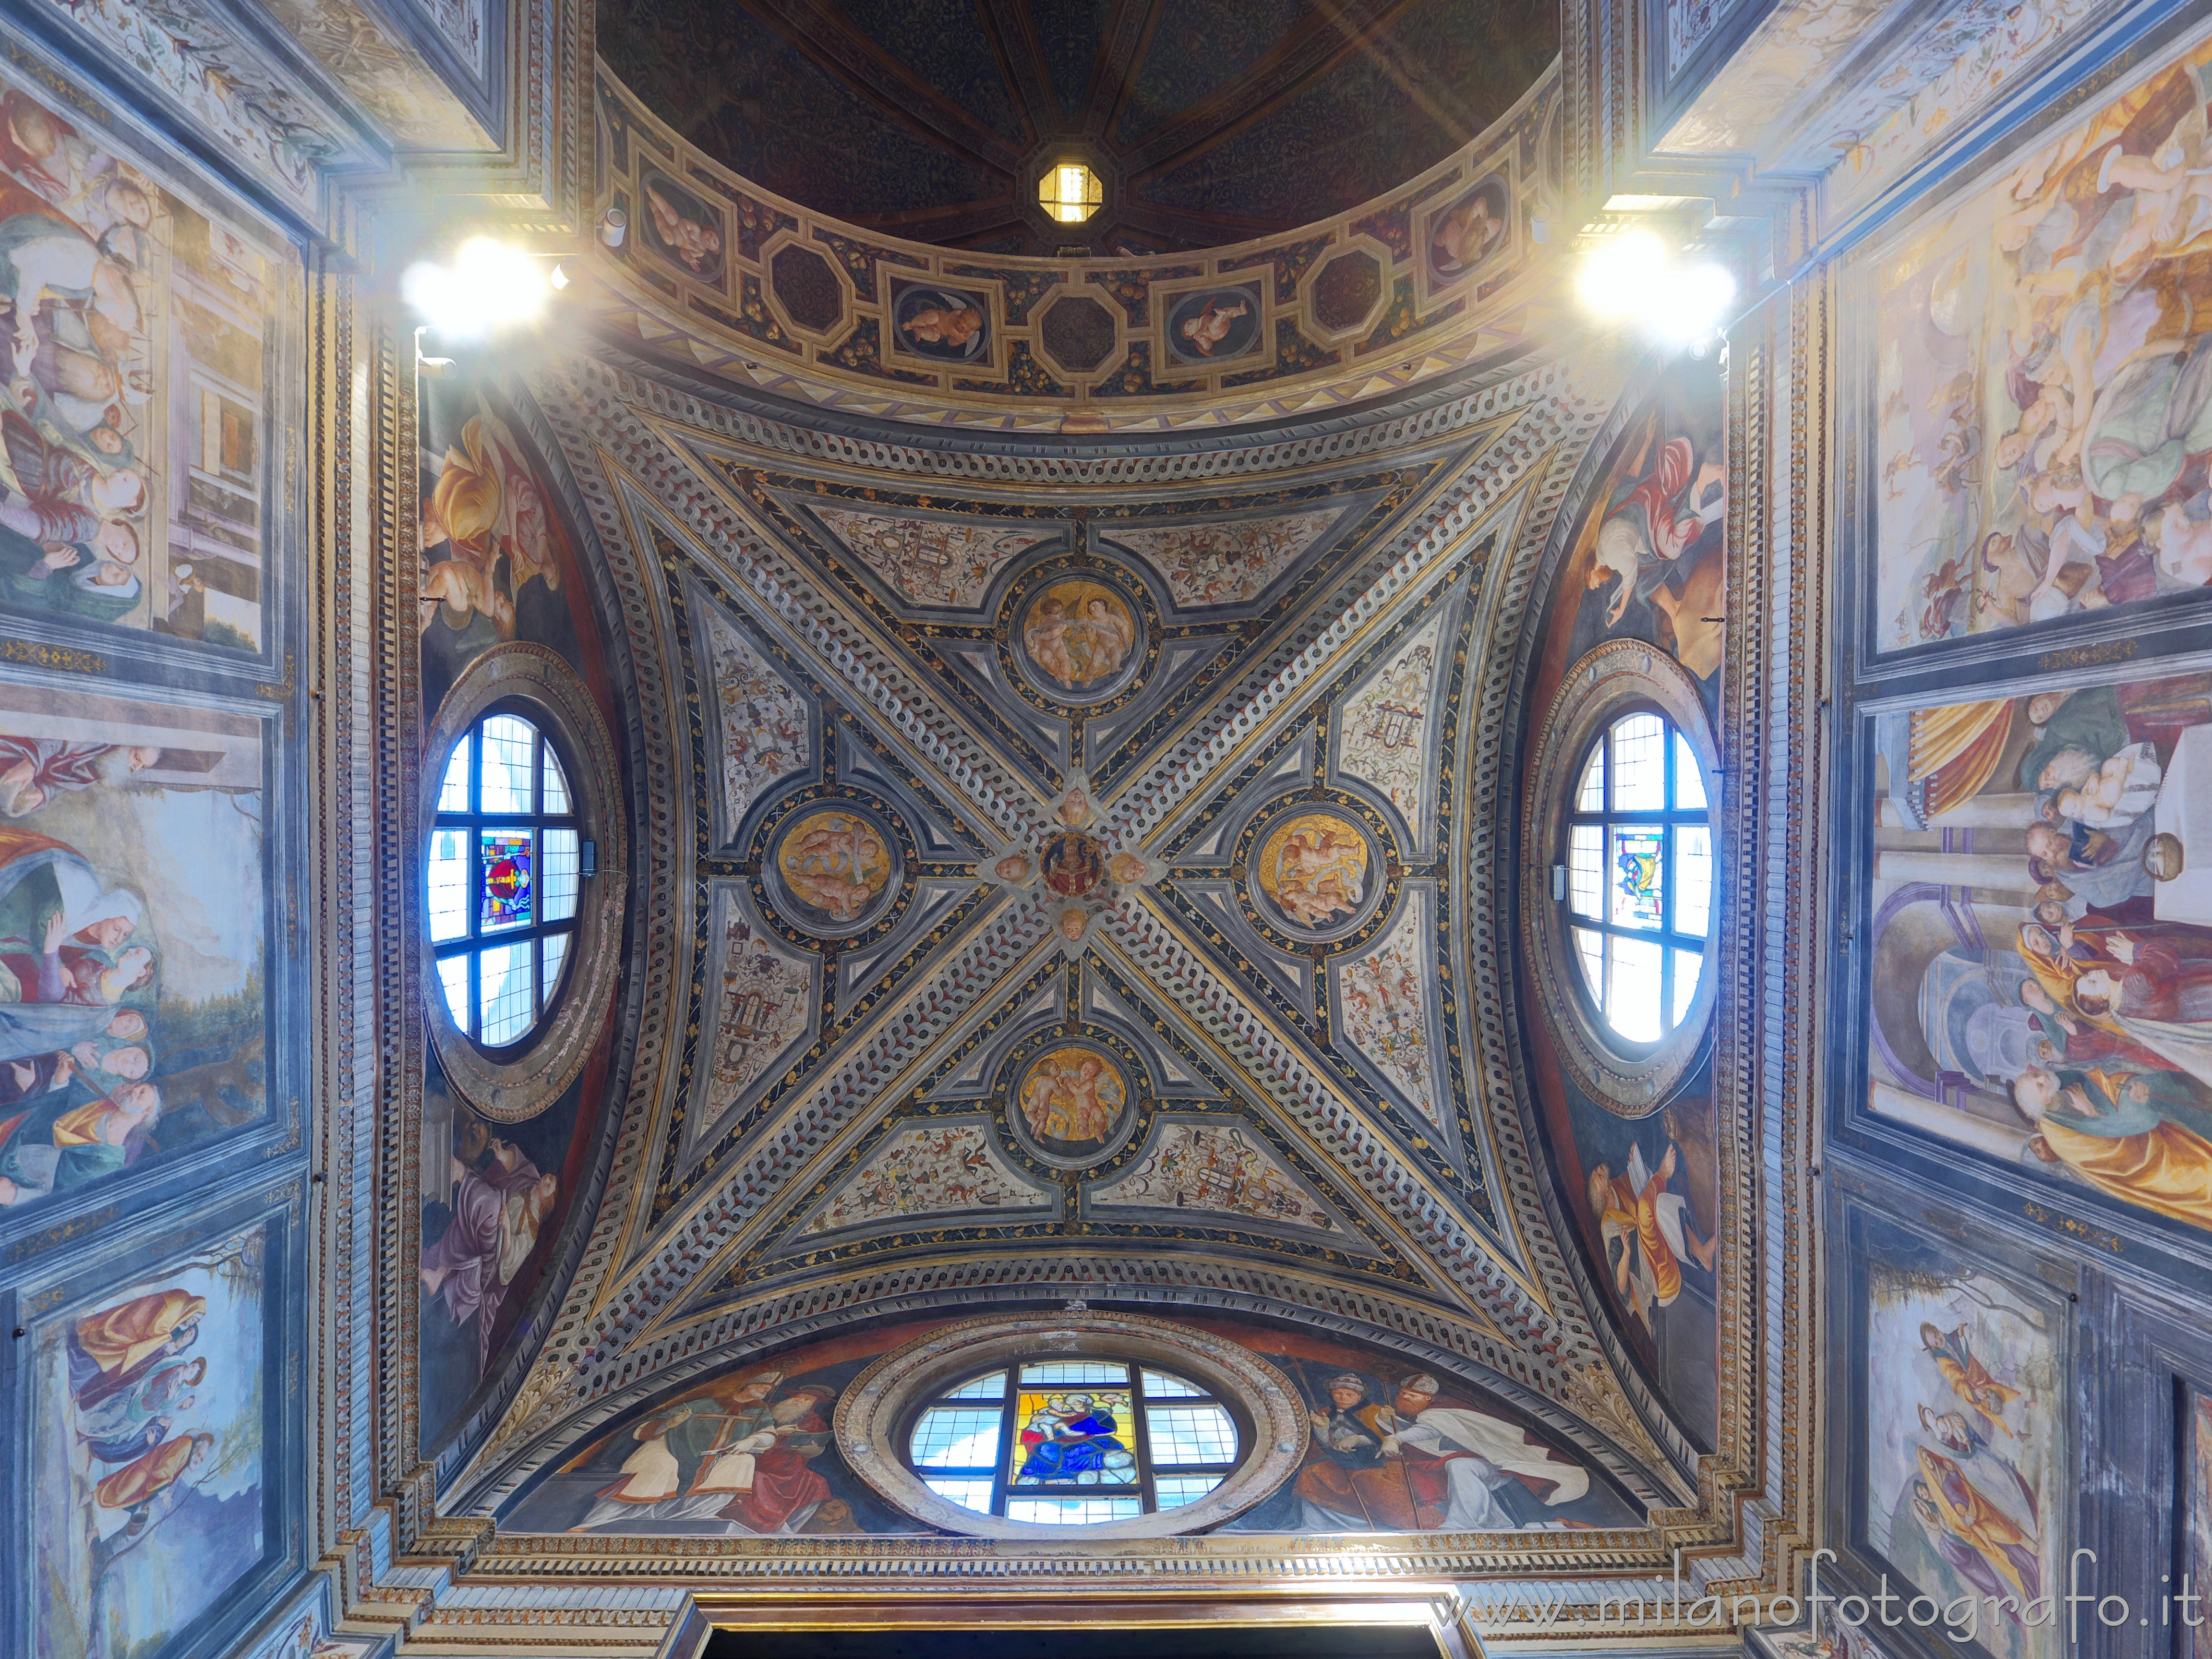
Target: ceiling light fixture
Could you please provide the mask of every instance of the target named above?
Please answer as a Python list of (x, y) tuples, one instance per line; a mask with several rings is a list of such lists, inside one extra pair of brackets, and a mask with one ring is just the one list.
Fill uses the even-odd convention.
[(552, 290), (542, 261), (510, 245), (481, 235), (461, 243), (448, 265), (419, 261), (403, 274), (400, 289), (406, 301), (442, 340), (457, 343), (482, 340), (504, 330), (534, 321), (544, 313)]
[(1701, 344), (1720, 328), (1735, 291), (1735, 280), (1724, 267), (1710, 260), (1686, 259), (1649, 230), (1630, 230), (1598, 244), (1587, 253), (1576, 279), (1577, 297), (1586, 309), (1604, 321), (1636, 321), (1648, 335), (1667, 345), (1685, 346)]
[(1045, 212), (1057, 222), (1070, 224), (1081, 223), (1095, 214), (1102, 202), (1102, 186), (1098, 175), (1085, 163), (1070, 161), (1054, 165), (1046, 171), (1039, 183), (1039, 201)]

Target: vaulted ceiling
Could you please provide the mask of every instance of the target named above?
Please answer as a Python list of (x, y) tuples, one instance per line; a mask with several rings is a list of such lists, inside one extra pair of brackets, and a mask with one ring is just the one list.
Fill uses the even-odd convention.
[(897, 1310), (1048, 1304), (1071, 1295), (1323, 1321), (1474, 1376), (1581, 1453), (1636, 1504), (1680, 1504), (1711, 1424), (1683, 1427), (1626, 1360), (1547, 1187), (1505, 1004), (1503, 718), (1533, 563), (1620, 382), (1602, 358), (1504, 378), (1421, 416), (1381, 421), (1325, 460), (1303, 444), (1195, 447), (1140, 489), (1118, 459), (969, 454), (954, 491), (932, 478), (946, 458), (886, 441), (828, 460), (805, 429), (686, 401), (583, 361), (542, 374), (537, 393), (595, 513), (636, 677), (655, 901), (631, 969), (647, 985), (629, 1119), (584, 1261), (532, 1382), (462, 1486), (460, 1502), (492, 1507), (597, 1425), (714, 1363)]
[[(1413, 177), (1484, 130), (1528, 89), (1559, 51), (1559, 7), (1541, 0), (604, 0), (598, 11), (600, 52), (615, 73), (691, 142), (756, 183), (801, 204), (914, 240), (1006, 253), (1045, 253), (1077, 242), (1098, 252), (1164, 252), (1233, 242), (1327, 218)], [(1054, 227), (1038, 212), (1034, 194), (1040, 168), (1067, 155), (1089, 159), (1104, 179), (1105, 204), (1088, 223)]]

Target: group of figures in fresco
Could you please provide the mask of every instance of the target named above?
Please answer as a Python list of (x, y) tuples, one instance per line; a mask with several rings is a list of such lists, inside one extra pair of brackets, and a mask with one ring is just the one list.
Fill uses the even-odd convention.
[[(1972, 820), (1982, 846), (2020, 848), (2012, 904), (1978, 903), (1979, 939), (1924, 932), (1923, 890), (1876, 876), (1876, 900), (1885, 909), (1876, 948), (1910, 973), (1875, 988), (1876, 1084), (1937, 1100), (1939, 1070), (1963, 1079), (1956, 1103), (2022, 1136), (2023, 1156), (2130, 1203), (2197, 1226), (2212, 1227), (2212, 904), (2206, 902), (2212, 818), (2202, 801), (2212, 766), (2212, 673), (2190, 672), (1914, 710), (1881, 722), (1881, 745), (1890, 768), (1889, 808), (1901, 824), (1938, 830)], [(1942, 1130), (1954, 1120), (1932, 1110), (1924, 1120)]]
[(2200, 344), (2212, 327), (2212, 143), (2208, 143), (2208, 47), (2201, 47), (2057, 137), (1895, 256), (1885, 271), (1880, 389), (1881, 599), (1887, 647), (2002, 629), (2199, 588), (2212, 581), (2212, 360)]
[(155, 712), (125, 702), (0, 687), (0, 1207), (33, 1205), (263, 1116), (266, 1103), (258, 905), (236, 896), (258, 891), (260, 770), (258, 738), (249, 722), (155, 723)]
[[(834, 1339), (698, 1386), (600, 1438), (525, 1493), (503, 1524), (517, 1530), (708, 1536), (910, 1534), (928, 1529), (885, 1504), (848, 1467), (830, 1429), (835, 1402), (872, 1360), (937, 1326), (924, 1321)], [(1309, 1417), (1308, 1439), (1297, 1471), (1274, 1492), (1227, 1524), (1243, 1532), (1494, 1530), (1632, 1525), (1635, 1512), (1626, 1499), (1474, 1389), (1382, 1354), (1308, 1333), (1236, 1324), (1234, 1340), (1281, 1368), (1297, 1386)], [(1127, 1387), (1081, 1384), (1025, 1389), (1017, 1395), (1006, 1471), (1015, 1491), (1056, 1486), (1090, 1489), (1134, 1484), (1141, 1455)]]
[(2063, 1628), (2031, 1607), (2053, 1589), (2059, 1523), (2051, 1483), (2059, 1464), (2061, 1391), (2051, 1313), (1992, 1273), (1962, 1269), (1942, 1246), (1883, 1223), (1871, 1223), (1863, 1268), (1868, 1317), (1865, 1361), (1872, 1425), (1866, 1450), (1870, 1541), (1913, 1586), (1948, 1605), (1960, 1596), (1992, 1597), (1982, 1643), (1997, 1659), (2024, 1659), (2057, 1651)]
[[(260, 645), (259, 396), (267, 274), (261, 257), (26, 90), (0, 82), (0, 601), (71, 620), (131, 624), (251, 650)], [(169, 458), (189, 453), (198, 476), (174, 477)], [(172, 525), (190, 527), (173, 557)]]
[(158, 1274), (50, 1322), (39, 1331), (40, 1399), (34, 1410), (37, 1556), (43, 1585), (37, 1651), (70, 1659), (129, 1653), (188, 1622), (261, 1558), (264, 1233), (255, 1228), (166, 1265)]

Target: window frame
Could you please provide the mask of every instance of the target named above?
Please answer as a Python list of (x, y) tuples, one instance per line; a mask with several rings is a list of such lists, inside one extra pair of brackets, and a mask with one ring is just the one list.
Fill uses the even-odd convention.
[[(1237, 1440), (1232, 1455), (1222, 1463), (1166, 1465), (1165, 1474), (1171, 1479), (1212, 1477), (1213, 1484), (1200, 1498), (1219, 1488), (1233, 1476), (1251, 1449), (1253, 1425), (1236, 1397), (1158, 1361), (1105, 1351), (1079, 1354), (1039, 1349), (947, 1375), (942, 1385), (915, 1398), (903, 1413), (895, 1440), (906, 1471), (927, 1486), (933, 1480), (992, 1480), (992, 1499), (987, 1518), (1056, 1534), (1083, 1535), (1103, 1522), (1021, 1522), (1007, 1516), (1008, 1502), (1023, 1498), (1125, 1498), (1133, 1492), (1140, 1504), (1137, 1519), (1174, 1514), (1200, 1499), (1162, 1508), (1158, 1500), (1157, 1482), (1160, 1471), (1152, 1454), (1151, 1407), (1218, 1407), (1228, 1416)], [(1125, 1389), (1130, 1396), (1129, 1423), (1115, 1431), (1126, 1434), (1136, 1458), (1137, 1480), (1124, 1486), (1019, 1485), (1014, 1474), (1014, 1451), (1019, 1442), (1019, 1395), (1038, 1392), (1041, 1385), (1023, 1386), (1022, 1370), (1030, 1364), (1084, 1363), (1121, 1365), (1129, 1373), (1127, 1383), (1044, 1385), (1069, 1392)], [(994, 1468), (924, 1466), (913, 1456), (913, 1440), (926, 1415), (938, 1408), (976, 1408), (987, 1401), (952, 1396), (1001, 1370), (1006, 1378), (999, 1404), (999, 1435)], [(1152, 1401), (1145, 1393), (1144, 1373), (1157, 1371), (1196, 1392)], [(986, 1519), (986, 1511), (968, 1511)]]
[[(1713, 910), (1709, 884), (1706, 932), (1698, 935), (1681, 933), (1674, 925), (1680, 895), (1677, 830), (1703, 827), (1708, 833), (1707, 861), (1712, 861), (1713, 795), (1701, 771), (1698, 781), (1705, 794), (1705, 804), (1687, 808), (1676, 805), (1680, 747), (1692, 747), (1689, 734), (1655, 700), (1632, 697), (1610, 705), (1568, 769), (1562, 842), (1568, 854), (1570, 880), (1565, 894), (1555, 901), (1577, 972), (1571, 977), (1585, 1012), (1626, 1054), (1640, 1056), (1656, 1050), (1690, 1022), (1696, 1011), (1696, 988), (1680, 1019), (1674, 1016), (1676, 951), (1694, 952), (1702, 984), (1713, 945)], [(1573, 936), (1584, 930), (1603, 937), (1653, 943), (1660, 946), (1660, 1035), (1650, 1039), (1632, 1038), (1620, 1030), (1593, 989)], [(1662, 830), (1661, 926), (1656, 929), (1640, 928), (1612, 921), (1612, 833), (1615, 828), (1656, 828)], [(1613, 744), (1620, 724), (1638, 714), (1650, 715), (1662, 724), (1662, 808), (1641, 810), (1619, 809), (1613, 802), (1618, 769)], [(1575, 828), (1595, 826), (1601, 831), (1599, 911), (1594, 917), (1575, 910), (1571, 879), (1571, 843)], [(1578, 799), (1590, 760), (1602, 748), (1605, 757), (1603, 800), (1596, 811), (1583, 811)]]
[[(507, 697), (483, 707), (446, 745), (432, 796), (436, 806), (421, 863), (427, 892), (435, 836), (455, 830), (464, 834), (467, 890), (463, 934), (446, 940), (430, 939), (435, 994), (453, 1013), (441, 969), (445, 962), (464, 957), (469, 962), (466, 1024), (455, 1018), (455, 1028), (479, 1052), (498, 1062), (524, 1056), (551, 1026), (573, 977), (582, 923), (586, 848), (594, 845), (574, 781), (576, 768), (558, 738), (556, 727), (526, 700)], [(533, 905), (531, 922), (486, 931), (483, 919), (484, 869), (480, 845), (483, 831), (526, 828), (532, 834)], [(531, 945), (532, 1018), (520, 1035), (506, 1043), (489, 1043), (479, 1035), (483, 1012), (481, 988), (482, 957), (486, 950), (525, 943)], [(533, 733), (530, 769), (532, 809), (519, 812), (489, 812), (483, 808), (483, 728), (501, 717), (520, 720)], [(579, 860), (574, 902), (565, 918), (544, 918), (544, 831), (567, 828), (576, 831)], [(454, 753), (464, 741), (470, 744), (468, 806), (457, 812), (442, 805), (444, 785)], [(560, 771), (570, 806), (563, 814), (544, 811), (543, 767), (549, 750)], [(544, 983), (544, 939), (556, 935), (569, 940), (551, 991)]]
[[(1604, 641), (1571, 664), (1553, 686), (1534, 726), (1522, 782), (1522, 830), (1516, 857), (1515, 927), (1522, 945), (1519, 970), (1563, 1077), (1600, 1109), (1624, 1119), (1641, 1119), (1657, 1110), (1697, 1077), (1711, 1046), (1728, 966), (1726, 947), (1742, 921), (1731, 911), (1731, 866), (1738, 805), (1729, 790), (1705, 690), (1665, 651), (1638, 640)], [(1595, 741), (1625, 714), (1655, 712), (1685, 742), (1701, 774), (1711, 842), (1709, 916), (1702, 972), (1681, 1018), (1649, 1042), (1620, 1036), (1591, 995), (1572, 929), (1586, 921), (1570, 913), (1571, 822), (1579, 812), (1581, 776)]]
[[(1089, 1310), (1079, 1303), (1059, 1313), (1038, 1310), (965, 1320), (931, 1331), (873, 1362), (848, 1385), (836, 1408), (833, 1433), (851, 1471), (888, 1506), (939, 1530), (966, 1537), (1064, 1543), (1156, 1538), (1208, 1531), (1244, 1512), (1295, 1474), (1310, 1442), (1306, 1409), (1295, 1383), (1266, 1359), (1226, 1337), (1152, 1316)], [(1239, 1426), (1241, 1462), (1214, 1489), (1187, 1504), (1125, 1519), (1075, 1525), (1012, 1521), (957, 1505), (930, 1490), (907, 1460), (918, 1407), (989, 1371), (1041, 1357), (1108, 1359), (1161, 1370), (1209, 1390)]]
[[(405, 884), (410, 949), (415, 952), (411, 996), (448, 1088), (489, 1121), (519, 1123), (547, 1109), (584, 1072), (617, 1011), (629, 960), (623, 947), (636, 875), (630, 856), (629, 768), (615, 744), (603, 707), (565, 656), (536, 641), (514, 641), (492, 647), (471, 659), (447, 689), (421, 738), (409, 831)], [(577, 814), (597, 848), (598, 874), (580, 879), (576, 934), (570, 948), (567, 984), (539, 1024), (541, 1036), (506, 1050), (483, 1049), (454, 1024), (446, 1002), (422, 906), (429, 835), (435, 823), (444, 765), (459, 736), (497, 705), (511, 702), (555, 739)]]

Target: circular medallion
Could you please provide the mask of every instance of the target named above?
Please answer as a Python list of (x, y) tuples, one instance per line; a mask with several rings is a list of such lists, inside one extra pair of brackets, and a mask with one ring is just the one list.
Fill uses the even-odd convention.
[(1250, 873), (1256, 903), (1268, 918), (1295, 935), (1318, 938), (1333, 935), (1356, 925), (1370, 908), (1372, 852), (1366, 832), (1351, 818), (1331, 810), (1295, 813), (1275, 824), (1264, 837)]
[(853, 932), (872, 921), (895, 887), (897, 857), (892, 838), (869, 817), (847, 809), (824, 809), (799, 814), (781, 830), (774, 843), (772, 862), (781, 898), (794, 921), (831, 933)]
[(1063, 897), (1082, 897), (1096, 890), (1107, 879), (1103, 844), (1089, 834), (1071, 830), (1057, 834), (1045, 841), (1040, 866), (1046, 886)]
[(1131, 1109), (1129, 1087), (1121, 1068), (1110, 1057), (1090, 1047), (1070, 1044), (1048, 1050), (1033, 1060), (1024, 1073), (1016, 1098), (1017, 1113), (1040, 1151), (1053, 1158), (1081, 1160), (1100, 1157), (1127, 1123)]
[(1091, 702), (1115, 695), (1134, 678), (1144, 659), (1144, 628), (1137, 608), (1117, 585), (1086, 575), (1056, 579), (1033, 592), (1018, 612), (1018, 655), (1031, 683), (1055, 701)]

